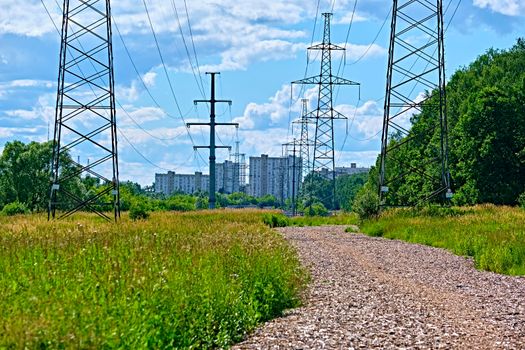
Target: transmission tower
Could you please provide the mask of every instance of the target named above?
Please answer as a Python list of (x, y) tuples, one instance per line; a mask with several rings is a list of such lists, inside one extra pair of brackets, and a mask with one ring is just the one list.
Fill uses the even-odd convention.
[(314, 144), (309, 137), (309, 125), (311, 124), (311, 120), (308, 116), (308, 99), (302, 99), (302, 109), (301, 118), (295, 121), (293, 123), (300, 126), (300, 137), (298, 141), (299, 153), (301, 158), (302, 164), (302, 172), (303, 178), (307, 176), (311, 171), (310, 154), (310, 149)]
[(350, 80), (332, 75), (332, 51), (345, 51), (345, 48), (331, 43), (330, 28), (330, 21), (333, 13), (323, 13), (324, 19), (324, 31), (322, 43), (309, 47), (308, 50), (319, 50), (322, 52), (321, 71), (319, 75), (292, 82), (292, 84), (297, 84), (318, 85), (318, 104), (317, 109), (308, 114), (308, 118), (315, 120), (316, 125), (314, 146), (313, 171), (319, 173), (324, 169), (327, 169), (330, 175), (332, 184), (332, 200), (335, 207), (335, 165), (334, 142), (334, 131), (333, 126), (334, 120), (341, 120), (347, 118), (333, 108), (333, 85), (360, 85)]
[[(286, 181), (283, 180), (283, 187), (286, 186), (286, 190), (287, 196), (291, 194), (292, 208), (291, 215), (296, 217), (297, 213), (297, 201), (299, 186), (302, 176), (302, 161), (298, 157), (300, 150), (301, 140), (295, 139), (288, 143), (283, 144), (283, 153), (285, 165), (283, 168), (283, 178), (286, 178)], [(291, 186), (291, 193), (288, 192)], [(291, 165), (290, 162), (290, 157), (291, 159)], [(291, 175), (290, 172), (290, 167), (291, 169)]]
[(209, 188), (209, 209), (215, 209), (216, 205), (216, 149), (221, 148), (225, 148), (231, 150), (231, 146), (216, 146), (216, 132), (215, 130), (216, 126), (232, 126), (239, 127), (239, 123), (216, 123), (216, 116), (215, 112), (217, 103), (225, 103), (232, 104), (232, 100), (217, 100), (215, 90), (215, 76), (221, 73), (215, 72), (207, 72), (206, 74), (211, 75), (211, 98), (208, 100), (195, 100), (194, 104), (203, 103), (210, 103), (210, 123), (187, 123), (187, 127), (194, 126), (210, 126), (210, 144), (207, 146), (194, 146), (195, 150), (202, 148), (210, 149), (209, 164), (209, 171), (210, 175)]
[[(101, 1), (64, 0), (59, 63), (59, 70), (51, 174), (51, 184), (48, 217), (55, 219), (58, 210), (61, 218), (67, 217), (80, 210), (87, 209), (106, 219), (111, 219), (105, 212), (111, 207), (115, 221), (120, 215), (119, 178), (117, 144), (111, 21), (111, 8), (109, 0)], [(79, 179), (83, 173), (96, 178), (100, 184), (94, 191), (84, 195), (79, 192)], [(74, 155), (82, 154), (84, 159), (92, 159), (86, 164), (73, 161)]]
[[(380, 206), (410, 206), (431, 200), (451, 198), (450, 181), (448, 166), (448, 139), (447, 122), (443, 11), (442, 0), (424, 1), (402, 0), (393, 0), (393, 6), (383, 127), (379, 186)], [(424, 105), (429, 127), (411, 128), (411, 123), (423, 110)], [(409, 183), (420, 189), (416, 198), (400, 191), (403, 185)], [(425, 147), (425, 154), (412, 154), (408, 158), (405, 152), (411, 146)], [(433, 137), (438, 139), (438, 147), (431, 147)]]

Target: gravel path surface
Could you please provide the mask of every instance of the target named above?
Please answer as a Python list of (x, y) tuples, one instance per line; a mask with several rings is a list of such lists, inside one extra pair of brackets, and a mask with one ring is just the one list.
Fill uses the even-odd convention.
[(329, 226), (325, 227), (298, 228), (294, 227), (279, 230), (297, 247), (302, 262), (311, 270), (312, 284), (306, 294), (304, 306), (289, 312), (283, 317), (265, 324), (233, 349), (310, 349), (427, 348), (482, 349), (525, 349), (525, 278), (504, 276), (475, 270), (471, 260), (453, 255), (440, 249), (354, 234), (344, 233), (344, 227)]

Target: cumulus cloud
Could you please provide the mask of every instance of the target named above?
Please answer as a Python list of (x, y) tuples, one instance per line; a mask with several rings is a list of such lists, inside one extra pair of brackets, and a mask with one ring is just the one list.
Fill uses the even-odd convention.
[(525, 3), (521, 0), (473, 0), (473, 4), (478, 7), (483, 8), (488, 8), (497, 13), (509, 16), (525, 16)]

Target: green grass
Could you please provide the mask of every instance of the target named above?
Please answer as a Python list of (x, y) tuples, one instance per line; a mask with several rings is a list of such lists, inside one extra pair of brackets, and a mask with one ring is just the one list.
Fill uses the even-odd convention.
[(383, 213), (379, 219), (364, 222), (361, 228), (363, 232), (371, 236), (402, 240), (447, 249), (458, 255), (473, 257), (477, 268), (509, 275), (525, 275), (525, 210), (519, 208), (501, 207), (486, 205), (472, 208), (456, 208), (444, 210), (426, 209), (421, 211), (409, 210), (393, 210)]
[(270, 213), (263, 214), (263, 219), (264, 223), (271, 227), (277, 227), (296, 226), (300, 227), (309, 226), (338, 225), (356, 225), (358, 222), (358, 218), (356, 214), (352, 213), (337, 213), (336, 215), (328, 216), (301, 216), (289, 218), (282, 214), (274, 212)]
[(150, 220), (133, 222), (126, 217), (117, 225), (103, 222), (88, 214), (70, 220), (49, 223), (41, 216), (0, 217), (0, 349), (7, 348), (97, 348), (210, 348), (225, 347), (239, 340), (258, 323), (280, 315), (284, 309), (295, 307), (300, 303), (298, 296), (305, 284), (306, 275), (293, 251), (282, 237), (263, 224), (260, 211), (218, 211), (180, 214), (168, 213), (152, 213)]

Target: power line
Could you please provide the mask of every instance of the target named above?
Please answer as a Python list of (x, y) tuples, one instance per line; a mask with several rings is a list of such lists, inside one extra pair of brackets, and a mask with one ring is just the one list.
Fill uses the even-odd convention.
[(205, 98), (204, 85), (197, 75), (196, 70), (196, 69), (193, 64), (191, 56), (184, 34), (178, 11), (175, 3), (174, 0), (171, 0), (172, 9), (173, 9), (178, 25), (178, 26), (188, 59), (192, 73), (203, 98)]
[(197, 53), (195, 44), (194, 39), (192, 27), (186, 0), (184, 0), (184, 3), (185, 11), (187, 19), (188, 27), (192, 44), (194, 54), (200, 81), (201, 81), (201, 85), (204, 87), (205, 85), (203, 81), (202, 76), (200, 69), (200, 66)]
[[(160, 47), (157, 37), (156, 33), (153, 26), (146, 0), (142, 0), (147, 16), (148, 20), (154, 39), (164, 72), (166, 76), (171, 93), (182, 120), (185, 125), (187, 124), (183, 115), (182, 116), (182, 111), (178, 102), (178, 100), (174, 91), (173, 85), (170, 78)], [(193, 146), (195, 146), (194, 140), (191, 134), (187, 128), (186, 130), (187, 134)], [(199, 156), (203, 157), (199, 153)]]
[(348, 64), (349, 65), (353, 65), (357, 63), (363, 59), (368, 53), (369, 51), (373, 46), (376, 42), (379, 37), (379, 36), (383, 30), (383, 29), (389, 18), (392, 11), (392, 7), (391, 7), (384, 20), (380, 28), (372, 42), (367, 48), (365, 51), (358, 59), (353, 62)]
[[(178, 111), (184, 124), (186, 124), (184, 117), (174, 90), (174, 88), (168, 73), (167, 67), (164, 60), (157, 37), (156, 33), (153, 26), (150, 15), (146, 0), (142, 0), (147, 16), (148, 20), (154, 39), (156, 46), (163, 68), (163, 70), (167, 79), (171, 94), (173, 98)], [(187, 133), (192, 143), (195, 144), (192, 137), (188, 130)]]

